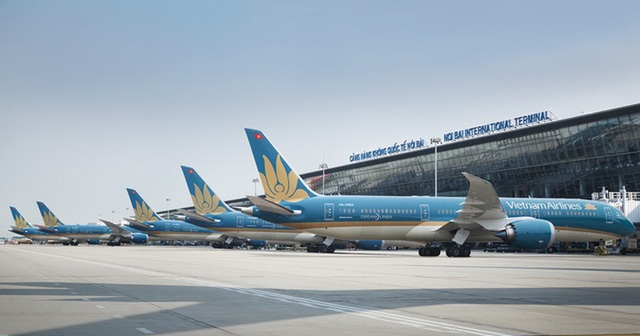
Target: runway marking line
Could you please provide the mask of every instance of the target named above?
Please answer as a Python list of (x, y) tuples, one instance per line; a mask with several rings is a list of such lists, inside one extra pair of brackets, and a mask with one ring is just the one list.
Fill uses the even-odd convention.
[(135, 329), (143, 333), (144, 334), (151, 334), (155, 333), (145, 328), (137, 328)]

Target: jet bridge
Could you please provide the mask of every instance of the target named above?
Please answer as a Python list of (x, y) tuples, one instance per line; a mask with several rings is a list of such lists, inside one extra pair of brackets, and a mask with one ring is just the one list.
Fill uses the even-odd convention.
[[(624, 187), (618, 192), (610, 192), (604, 188), (603, 188), (601, 192), (592, 193), (592, 200), (608, 203), (616, 207), (622, 211), (625, 216), (635, 224), (636, 228), (640, 227), (640, 192), (628, 192)], [(638, 231), (629, 237), (623, 238), (620, 244), (620, 253), (624, 254), (629, 253), (639, 253), (640, 249), (638, 245), (638, 239), (640, 235)]]

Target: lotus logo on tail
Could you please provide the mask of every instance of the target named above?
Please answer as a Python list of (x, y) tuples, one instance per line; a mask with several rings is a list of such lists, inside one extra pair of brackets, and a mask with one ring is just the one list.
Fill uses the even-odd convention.
[(283, 200), (294, 202), (309, 198), (308, 192), (298, 188), (298, 179), (296, 174), (292, 171), (287, 172), (285, 167), (279, 154), (278, 154), (275, 160), (275, 170), (273, 165), (266, 156), (263, 155), (265, 172), (259, 174), (265, 188), (265, 193), (268, 199), (277, 203)]
[(15, 223), (17, 228), (21, 229), (26, 228), (28, 228), (28, 226), (25, 219), (21, 216), (16, 216), (14, 217), (14, 221)]
[(151, 222), (159, 220), (159, 218), (155, 216), (152, 210), (144, 202), (141, 205), (140, 203), (136, 201), (136, 204), (134, 208), (135, 214), (137, 220), (143, 222)]
[(57, 218), (53, 213), (49, 212), (45, 212), (43, 216), (43, 219), (46, 226), (50, 227), (54, 227), (59, 225), (59, 222)]
[(213, 194), (207, 186), (203, 185), (202, 191), (195, 183), (194, 185), (194, 194), (191, 195), (193, 203), (195, 207), (196, 212), (201, 215), (208, 213), (213, 214), (223, 213), (227, 211), (224, 207), (220, 205), (221, 202), (217, 195)]

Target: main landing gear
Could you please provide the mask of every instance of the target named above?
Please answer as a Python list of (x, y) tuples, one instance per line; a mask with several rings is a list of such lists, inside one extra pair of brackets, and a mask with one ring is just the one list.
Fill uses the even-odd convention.
[(453, 246), (449, 246), (446, 250), (446, 255), (449, 257), (469, 257), (471, 252), (469, 247), (468, 246), (460, 245), (451, 245)]
[(420, 254), (418, 255), (424, 257), (427, 256), (439, 256), (441, 252), (440, 248), (435, 246), (424, 246), (426, 247), (421, 247), (418, 252)]
[(307, 252), (312, 253), (334, 253), (335, 251), (335, 247), (329, 246), (323, 245), (325, 244), (319, 244), (317, 245), (311, 245), (307, 247)]
[[(470, 247), (462, 245), (452, 245), (447, 247), (445, 251), (448, 258), (449, 257), (469, 257), (471, 252)], [(439, 256), (441, 252), (440, 247), (434, 246), (427, 246), (419, 248), (418, 254), (423, 257), (434, 256)]]

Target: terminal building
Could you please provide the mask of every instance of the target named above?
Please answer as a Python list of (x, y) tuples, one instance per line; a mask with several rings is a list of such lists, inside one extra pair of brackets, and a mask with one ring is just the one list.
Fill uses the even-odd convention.
[[(603, 191), (618, 192), (623, 189), (636, 191), (640, 190), (640, 104), (638, 104), (559, 120), (550, 120), (546, 112), (512, 119), (505, 122), (494, 123), (446, 134), (441, 138), (418, 141), (420, 149), (410, 150), (393, 155), (384, 155), (380, 150), (372, 155), (368, 152), (352, 155), (350, 164), (302, 174), (306, 182), (318, 193), (350, 195), (393, 195), (466, 196), (469, 184), (461, 172), (468, 172), (491, 182), (500, 197), (566, 198), (597, 199), (607, 198)], [(640, 216), (634, 208), (626, 210), (629, 218), (636, 223), (640, 222)], [(377, 158), (362, 160), (358, 158), (373, 156)], [(526, 122), (528, 117), (536, 122)], [(541, 114), (543, 118), (534, 118)]]

